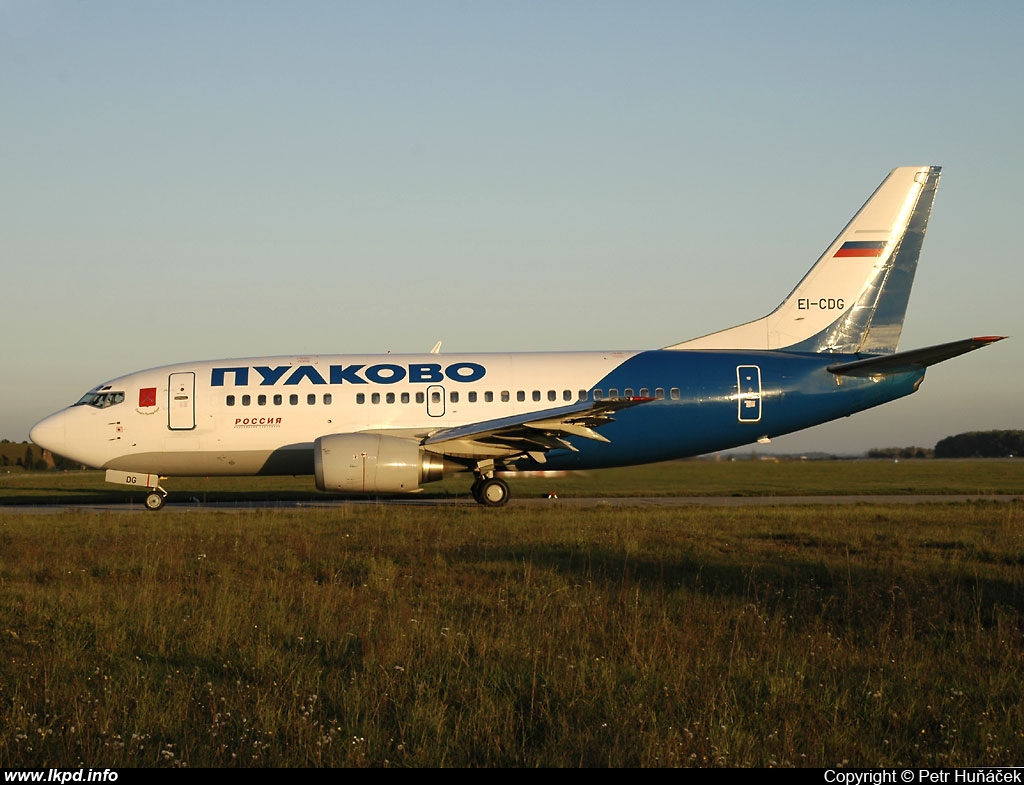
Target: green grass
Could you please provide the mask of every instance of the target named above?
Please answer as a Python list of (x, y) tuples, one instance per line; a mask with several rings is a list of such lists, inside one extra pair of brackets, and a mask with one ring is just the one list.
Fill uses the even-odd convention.
[[(610, 470), (573, 473), (551, 478), (512, 478), (510, 482), (514, 498), (546, 496), (552, 490), (562, 497), (721, 496), (781, 496), (838, 494), (1024, 494), (1024, 459), (988, 460), (938, 460), (732, 461), (690, 460)], [(141, 506), (141, 491), (104, 483), (102, 472), (0, 473), (0, 505), (46, 502), (77, 503), (130, 502)], [(224, 478), (172, 478), (163, 484), (170, 493), (169, 500), (224, 501), (322, 499), (338, 498), (316, 491), (311, 477)], [(468, 498), (471, 475), (459, 474), (425, 487), (421, 498)]]
[(1017, 764), (1024, 745), (1024, 706), (1020, 699), (1024, 646), (1024, 503), (662, 509), (651, 506), (514, 507), (347, 505), (313, 509), (208, 511), (167, 509), (154, 516), (123, 511), (30, 515), (6, 507), (0, 520), (0, 767), (245, 766), (960, 766)]

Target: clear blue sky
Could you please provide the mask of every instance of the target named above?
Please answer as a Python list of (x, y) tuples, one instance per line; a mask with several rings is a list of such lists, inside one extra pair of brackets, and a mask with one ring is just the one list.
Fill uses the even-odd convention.
[(976, 335), (1007, 334), (1011, 340), (931, 369), (919, 394), (870, 412), (776, 442), (777, 448), (857, 453), (872, 446), (923, 445), (965, 430), (1024, 427), (1021, 388), (1024, 377), (1024, 275), (1013, 233), (1020, 230), (1024, 88), (1024, 5), (1017, 2), (505, 2), (63, 2), (0, 0), (0, 98), (2, 102), (0, 218), (5, 324), (0, 399), (0, 438), (25, 439), (32, 424), (107, 378), (141, 368), (184, 360), (277, 353), (426, 351), (439, 339), (445, 351), (656, 348), (764, 315), (777, 305), (890, 169), (901, 164), (939, 164), (944, 171), (900, 348), (912, 348)]

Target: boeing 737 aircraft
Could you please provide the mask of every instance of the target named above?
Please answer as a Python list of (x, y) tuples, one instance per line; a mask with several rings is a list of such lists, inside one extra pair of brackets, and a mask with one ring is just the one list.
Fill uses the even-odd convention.
[(132, 373), (96, 386), (75, 404), (42, 420), (31, 430), (32, 441), (54, 453), (105, 471), (107, 481), (149, 489), (146, 506), (162, 508), (167, 494), (159, 482), (173, 476), (313, 474), (320, 490), (354, 494), (414, 493), (450, 472), (471, 472), (473, 498), (492, 508), (508, 503), (510, 489), (499, 473), (542, 469), (569, 470), (622, 466), (698, 455), (747, 444), (817, 425), (908, 395), (919, 389), (926, 367), (1002, 339), (982, 336), (899, 353), (897, 347), (941, 168), (921, 165), (894, 169), (784, 301), (764, 318), (658, 350), (555, 353), (517, 353), (386, 355), (279, 356), (183, 363)]

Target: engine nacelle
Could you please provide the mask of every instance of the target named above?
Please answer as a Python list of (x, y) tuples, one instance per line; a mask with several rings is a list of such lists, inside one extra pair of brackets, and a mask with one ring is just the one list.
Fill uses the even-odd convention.
[(443, 479), (444, 463), (441, 457), (424, 451), (416, 442), (398, 437), (375, 434), (350, 433), (328, 435), (317, 438), (314, 443), (314, 462), (316, 485), (319, 490), (355, 493), (408, 493), (420, 491), (421, 485)]

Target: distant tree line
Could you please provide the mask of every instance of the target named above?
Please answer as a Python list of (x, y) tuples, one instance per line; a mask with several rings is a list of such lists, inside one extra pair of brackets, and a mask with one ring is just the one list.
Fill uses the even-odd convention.
[(871, 458), (900, 459), (910, 459), (929, 458), (934, 457), (934, 450), (930, 448), (925, 448), (914, 446), (908, 447), (899, 447), (873, 448), (867, 451), (867, 457)]
[(81, 469), (81, 464), (51, 453), (29, 442), (13, 442), (7, 439), (0, 439), (0, 470), (17, 468), (27, 471), (44, 471), (52, 469), (66, 470)]
[(1024, 456), (1024, 430), (997, 430), (995, 431), (969, 432), (947, 437), (939, 441), (935, 447), (934, 454), (936, 458), (956, 458)]
[(1024, 457), (1024, 430), (998, 430), (997, 431), (969, 432), (947, 437), (939, 441), (933, 449), (915, 446), (899, 447), (870, 448), (865, 455), (870, 458), (891, 459), (952, 458), (995, 458), (1017, 456)]
[(31, 444), (24, 444), (24, 451), (20, 452), (22, 445), (16, 445), (4, 439), (4, 449), (0, 450), (0, 466), (7, 467), (13, 466), (23, 468), (27, 470), (48, 470), (52, 465), (46, 461), (41, 454), (37, 454)]

